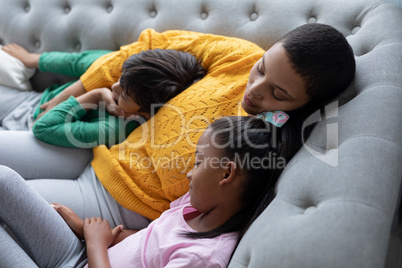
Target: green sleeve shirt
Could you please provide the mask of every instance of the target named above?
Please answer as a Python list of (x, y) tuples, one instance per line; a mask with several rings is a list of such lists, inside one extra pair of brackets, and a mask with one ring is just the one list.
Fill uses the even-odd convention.
[(126, 119), (110, 115), (103, 106), (99, 106), (98, 109), (90, 110), (87, 112), (72, 95), (70, 98), (56, 106), (41, 117), (35, 122), (32, 129), (35, 137), (44, 142), (54, 145), (66, 147), (88, 148), (92, 148), (102, 144), (109, 146), (123, 142), (126, 138), (134, 129), (140, 125), (139, 121), (134, 119)]

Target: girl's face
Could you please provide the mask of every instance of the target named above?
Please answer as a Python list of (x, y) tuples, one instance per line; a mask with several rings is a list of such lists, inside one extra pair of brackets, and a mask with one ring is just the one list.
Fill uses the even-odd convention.
[(224, 163), (221, 163), (220, 150), (212, 146), (211, 141), (211, 133), (208, 128), (200, 137), (196, 146), (195, 159), (195, 164), (193, 169), (187, 173), (187, 177), (190, 181), (189, 186), (190, 187), (189, 192), (191, 205), (199, 211), (204, 213), (209, 211), (215, 207), (219, 199), (221, 198), (219, 190), (219, 181), (225, 178), (225, 174)]
[(145, 118), (149, 117), (149, 113), (141, 113), (139, 112), (140, 108), (140, 106), (131, 98), (125, 95), (120, 84), (120, 79), (115, 83), (113, 84), (111, 88), (113, 95), (113, 97), (118, 106), (126, 113), (126, 116), (135, 115), (141, 115), (147, 117)]
[(306, 92), (306, 86), (304, 81), (301, 76), (296, 73), (288, 56), (281, 43), (275, 43), (253, 67), (250, 72), (249, 78), (242, 101), (242, 107), (248, 114), (255, 115), (263, 112), (279, 110), (284, 111), (289, 111), (297, 109), (307, 104), (310, 99)]

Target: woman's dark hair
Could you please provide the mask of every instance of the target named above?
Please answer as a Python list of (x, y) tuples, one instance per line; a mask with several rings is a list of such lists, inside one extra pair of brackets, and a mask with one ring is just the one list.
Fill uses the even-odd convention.
[(329, 25), (314, 23), (303, 25), (291, 31), (282, 37), (279, 41), (283, 46), (287, 53), (292, 63), (295, 70), (304, 80), (306, 84), (306, 92), (311, 98), (312, 103), (308, 106), (315, 106), (316, 110), (320, 106), (325, 105), (339, 94), (350, 84), (354, 77), (356, 65), (353, 51), (350, 45), (344, 36), (337, 30)]
[[(283, 127), (279, 129), (255, 117), (249, 116), (227, 116), (219, 119), (213, 122), (208, 128), (211, 133), (211, 138), (214, 145), (222, 149), (221, 157), (235, 162), (245, 177), (243, 186), (244, 190), (241, 199), (243, 206), (241, 210), (222, 225), (208, 232), (193, 232), (185, 233), (184, 236), (195, 238), (211, 238), (225, 233), (234, 232), (239, 232), (241, 238), (250, 225), (269, 204), (275, 196), (275, 185), (285, 166), (290, 160), (300, 147), (296, 144), (294, 147), (292, 143), (294, 138), (292, 125), (287, 122)], [(260, 164), (252, 164), (260, 161)], [(252, 159), (257, 160), (253, 163)]]
[[(140, 107), (139, 112), (156, 113), (159, 107), (205, 76), (206, 72), (198, 60), (190, 53), (168, 49), (156, 49), (154, 50), (147, 50), (131, 56), (123, 63), (120, 84), (126, 96), (132, 98)], [(161, 104), (156, 106), (154, 111), (151, 111), (151, 104)]]

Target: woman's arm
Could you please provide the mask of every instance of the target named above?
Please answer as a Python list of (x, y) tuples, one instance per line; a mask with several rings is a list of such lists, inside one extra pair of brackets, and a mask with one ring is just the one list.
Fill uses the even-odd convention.
[(98, 217), (99, 218), (92, 217), (91, 219), (85, 218), (83, 230), (86, 243), (87, 247), (88, 265), (89, 268), (93, 267), (100, 268), (107, 267), (111, 267), (110, 264), (107, 249), (112, 243), (118, 235), (122, 230), (122, 226), (120, 225), (111, 230), (110, 226), (108, 221)]

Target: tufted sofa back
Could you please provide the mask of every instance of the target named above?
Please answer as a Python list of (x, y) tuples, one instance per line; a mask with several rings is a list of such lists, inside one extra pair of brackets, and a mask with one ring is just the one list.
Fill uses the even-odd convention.
[[(232, 259), (229, 267), (380, 267), (384, 265), (392, 220), (397, 200), (402, 172), (401, 164), (402, 96), (402, 12), (394, 5), (377, 0), (190, 0), (0, 0), (0, 44), (16, 42), (33, 52), (58, 51), (77, 52), (90, 49), (105, 49), (116, 50), (121, 46), (135, 41), (144, 29), (153, 28), (160, 32), (173, 29), (188, 30), (232, 36), (247, 39), (266, 49), (285, 33), (305, 23), (322, 23), (332, 25), (345, 35), (352, 46), (356, 55), (357, 67), (356, 77), (348, 89), (334, 102), (326, 107), (323, 113), (315, 113), (305, 124), (318, 123), (311, 136), (286, 169), (278, 185), (277, 196), (273, 202), (257, 220), (241, 242)], [(39, 72), (33, 79), (34, 86), (38, 91), (51, 83), (70, 78), (55, 76), (45, 76)]]
[[(352, 45), (357, 56), (362, 56), (382, 44), (392, 42), (382, 39), (385, 24), (388, 32), (392, 32), (398, 28), (398, 21), (390, 19), (384, 14), (399, 13), (396, 7), (373, 0), (355, 0), (352, 4), (345, 0), (339, 1), (304, 1), (290, 0), (284, 1), (249, 1), (245, 0), (227, 1), (184, 0), (180, 1), (150, 0), (56, 0), (2, 0), (0, 7), (0, 44), (15, 42), (22, 45), (32, 52), (40, 52), (56, 50), (75, 52), (91, 49), (105, 49), (116, 50), (121, 46), (135, 41), (144, 29), (151, 28), (161, 31), (176, 29), (213, 33), (243, 38), (253, 42), (266, 49), (285, 33), (302, 24), (318, 22), (333, 25), (346, 36)], [(399, 38), (400, 34), (395, 33), (388, 36), (394, 40)]]

